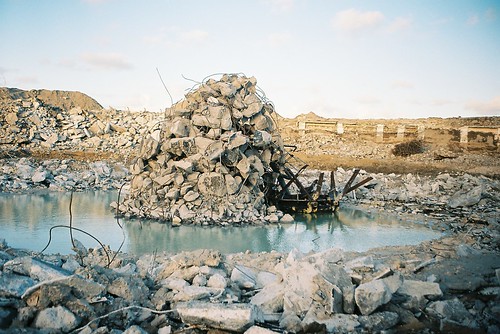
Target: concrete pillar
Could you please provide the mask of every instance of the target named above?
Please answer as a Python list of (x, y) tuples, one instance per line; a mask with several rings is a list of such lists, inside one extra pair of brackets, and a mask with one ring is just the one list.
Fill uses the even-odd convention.
[(423, 140), (425, 135), (425, 126), (423, 125), (419, 125), (417, 129), (418, 135), (418, 139), (419, 139)]
[(397, 129), (397, 139), (402, 140), (404, 139), (405, 131), (405, 125), (399, 125)]
[(339, 123), (341, 122), (337, 123), (337, 134), (341, 135), (342, 133), (343, 135), (344, 131), (343, 123)]
[(384, 125), (382, 124), (377, 124), (376, 129), (376, 137), (377, 141), (383, 141), (384, 127)]
[(460, 128), (460, 143), (468, 143), (468, 127), (466, 126)]
[(301, 135), (305, 135), (306, 123), (301, 121), (302, 122), (298, 122), (298, 126), (299, 132)]

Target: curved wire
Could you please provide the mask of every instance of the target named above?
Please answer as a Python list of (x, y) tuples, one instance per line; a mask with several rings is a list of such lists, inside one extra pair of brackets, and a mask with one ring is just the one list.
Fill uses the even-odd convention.
[(127, 184), (125, 183), (123, 183), (120, 188), (118, 194), (116, 212), (116, 220), (117, 224), (120, 228), (122, 231), (123, 238), (121, 243), (118, 249), (110, 261), (108, 265), (108, 268), (115, 259), (118, 253), (119, 253), (123, 246), (125, 242), (126, 238), (125, 232), (122, 224), (120, 224), (119, 219), (119, 210), (120, 198), (123, 187)]
[(108, 260), (108, 266), (111, 264), (109, 254), (104, 245), (104, 244), (91, 234), (81, 229), (64, 225), (55, 225), (50, 228), (49, 233), (49, 240), (47, 244), (39, 253), (42, 254), (49, 246), (51, 242), (52, 238), (52, 230), (56, 228), (67, 228), (75, 230), (85, 234), (92, 238), (97, 242), (99, 243), (99, 244), (105, 252), (107, 256)]

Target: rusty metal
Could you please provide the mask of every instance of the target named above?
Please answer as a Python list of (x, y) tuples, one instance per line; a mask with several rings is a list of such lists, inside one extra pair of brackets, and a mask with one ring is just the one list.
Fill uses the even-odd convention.
[[(353, 173), (341, 191), (337, 191), (334, 171), (331, 170), (329, 190), (326, 194), (322, 190), (324, 179), (324, 172), (320, 173), (318, 179), (314, 180), (309, 186), (305, 186), (299, 179), (308, 166), (301, 160), (289, 152), (286, 152), (285, 162), (284, 166), (279, 167), (276, 165), (271, 166), (273, 171), (274, 176), (271, 180), (266, 193), (266, 198), (269, 204), (275, 205), (283, 212), (300, 213), (335, 212), (344, 196), (371, 181), (373, 177), (368, 177), (353, 185), (356, 178), (360, 174), (360, 169), (355, 169)], [(291, 148), (296, 149), (293, 145)]]

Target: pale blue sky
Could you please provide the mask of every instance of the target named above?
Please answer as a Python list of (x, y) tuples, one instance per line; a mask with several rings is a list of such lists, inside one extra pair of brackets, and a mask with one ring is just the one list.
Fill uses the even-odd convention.
[(324, 117), (355, 118), (401, 118), (500, 115), (500, 1), (496, 0), (407, 0), (356, 1), (342, 0), (227, 0), (223, 1), (189, 0), (137, 1), (122, 0), (0, 0), (0, 85), (25, 89), (52, 89), (81, 91), (96, 99), (104, 106), (122, 109), (160, 111), (171, 104), (156, 71), (157, 67), (176, 102), (194, 84), (181, 76), (198, 81), (214, 73), (243, 73), (257, 78), (259, 84), (281, 115), (291, 117), (312, 111)]

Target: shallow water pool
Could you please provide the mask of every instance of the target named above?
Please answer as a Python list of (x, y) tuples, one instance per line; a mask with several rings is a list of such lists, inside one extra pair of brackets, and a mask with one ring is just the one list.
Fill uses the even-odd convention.
[[(176, 252), (203, 248), (219, 250), (226, 253), (239, 252), (249, 250), (253, 252), (271, 251), (286, 252), (296, 248), (303, 252), (316, 251), (336, 247), (349, 251), (365, 251), (373, 247), (417, 244), (424, 241), (440, 237), (441, 233), (423, 225), (410, 222), (403, 222), (394, 216), (368, 213), (360, 210), (349, 208), (341, 208), (336, 214), (298, 215), (295, 223), (261, 226), (221, 227), (182, 226), (173, 228), (169, 225), (156, 222), (125, 219), (119, 220), (125, 229), (120, 229), (108, 204), (116, 200), (117, 192), (74, 192), (72, 206), (72, 225), (91, 234), (114, 250), (118, 249), (124, 237), (125, 240), (122, 251), (137, 255), (159, 251)], [(41, 250), (48, 244), (50, 228), (56, 225), (69, 225), (70, 217), (69, 209), (70, 193), (45, 193), (41, 194), (0, 194), (0, 238), (6, 239), (9, 246), (37, 251)], [(54, 228), (46, 253), (71, 253), (70, 231), (66, 228)], [(88, 248), (100, 246), (97, 242), (83, 233), (73, 230), (73, 236)]]

